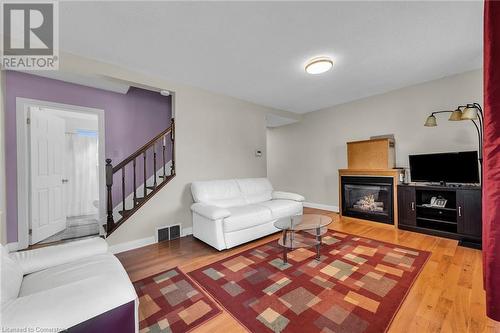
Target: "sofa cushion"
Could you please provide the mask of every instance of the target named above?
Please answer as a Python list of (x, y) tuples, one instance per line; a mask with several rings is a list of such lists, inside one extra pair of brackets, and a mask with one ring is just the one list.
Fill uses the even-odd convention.
[(267, 178), (249, 178), (245, 179), (236, 179), (242, 193), (247, 203), (251, 204), (271, 200), (272, 196), (273, 188), (271, 184)]
[(276, 219), (284, 217), (302, 214), (303, 206), (301, 202), (294, 201), (288, 200), (272, 200), (264, 202), (256, 204), (270, 209), (273, 219)]
[(227, 207), (243, 205), (246, 203), (239, 186), (235, 180), (215, 180), (211, 181), (199, 181), (191, 183), (191, 190), (194, 201), (207, 204), (225, 208)]
[(231, 212), (231, 216), (225, 218), (223, 222), (223, 226), (224, 232), (231, 232), (244, 229), (250, 228), (257, 225), (263, 224), (272, 220), (271, 210), (266, 207), (257, 205), (247, 205), (243, 206), (232, 207), (226, 208)]
[(2, 305), (8, 301), (15, 299), (18, 297), (21, 286), (23, 279), (23, 274), (20, 266), (9, 257), (7, 249), (3, 246), (0, 245), (1, 279), (1, 303)]

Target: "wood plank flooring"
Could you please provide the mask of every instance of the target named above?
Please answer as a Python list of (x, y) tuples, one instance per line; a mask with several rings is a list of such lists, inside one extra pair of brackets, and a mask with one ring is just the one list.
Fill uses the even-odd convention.
[[(415, 248), (432, 252), (430, 259), (417, 279), (397, 314), (388, 332), (392, 333), (451, 332), (455, 333), (470, 332), (500, 332), (500, 323), (488, 319), (485, 314), (485, 295), (482, 285), (482, 264), (481, 251), (457, 246), (457, 241), (390, 228), (373, 223), (354, 221), (340, 221), (336, 213), (314, 209), (305, 208), (303, 213), (316, 213), (328, 215), (336, 219), (330, 226), (331, 229)], [(185, 272), (188, 272), (233, 254), (277, 238), (278, 233), (230, 250), (220, 252), (197, 240), (190, 236), (178, 240), (156, 244), (117, 254), (133, 282), (176, 266)], [(219, 333), (247, 332), (244, 328), (226, 312), (224, 312), (191, 332), (203, 332)]]

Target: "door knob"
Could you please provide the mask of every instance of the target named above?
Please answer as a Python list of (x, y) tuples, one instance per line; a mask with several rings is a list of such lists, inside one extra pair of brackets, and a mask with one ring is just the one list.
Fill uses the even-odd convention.
[(69, 180), (67, 179), (62, 179), (62, 183), (64, 184), (69, 182)]

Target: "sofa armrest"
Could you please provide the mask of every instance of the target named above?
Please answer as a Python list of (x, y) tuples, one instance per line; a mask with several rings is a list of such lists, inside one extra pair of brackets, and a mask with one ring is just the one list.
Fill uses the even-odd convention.
[(219, 207), (200, 203), (195, 203), (191, 206), (191, 210), (196, 213), (202, 216), (211, 220), (216, 220), (225, 218), (230, 216), (231, 215), (230, 211), (224, 208)]
[(273, 200), (278, 199), (291, 200), (301, 202), (302, 202), (306, 199), (304, 197), (298, 194), (290, 192), (277, 191), (273, 191), (272, 194), (272, 198)]
[[(113, 276), (97, 276), (80, 280), (53, 288), (22, 296), (2, 305), (2, 327), (9, 329), (13, 332), (20, 328), (34, 327), (67, 329), (131, 301), (137, 302), (137, 296), (131, 282), (125, 283), (123, 279), (119, 279), (119, 283), (113, 283)], [(124, 270), (123, 274), (127, 276)]]
[(108, 250), (108, 245), (104, 239), (98, 237), (94, 238), (71, 242), (65, 244), (50, 246), (32, 250), (11, 253), (10, 256), (13, 260), (19, 264), (24, 275), (77, 260), (96, 255), (106, 253)]

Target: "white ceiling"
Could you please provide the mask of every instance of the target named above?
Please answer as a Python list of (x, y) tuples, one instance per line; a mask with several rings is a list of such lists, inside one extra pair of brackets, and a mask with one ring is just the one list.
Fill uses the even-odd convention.
[[(303, 113), (422, 82), (482, 67), (482, 1), (468, 2), (350, 2), (79, 2), (60, 2), (60, 45), (63, 50), (91, 58), (124, 66), (140, 72), (157, 75), (171, 81), (198, 87), (287, 111)], [(335, 59), (334, 70), (316, 77), (304, 73), (303, 65), (308, 59), (318, 55), (329, 55)]]

